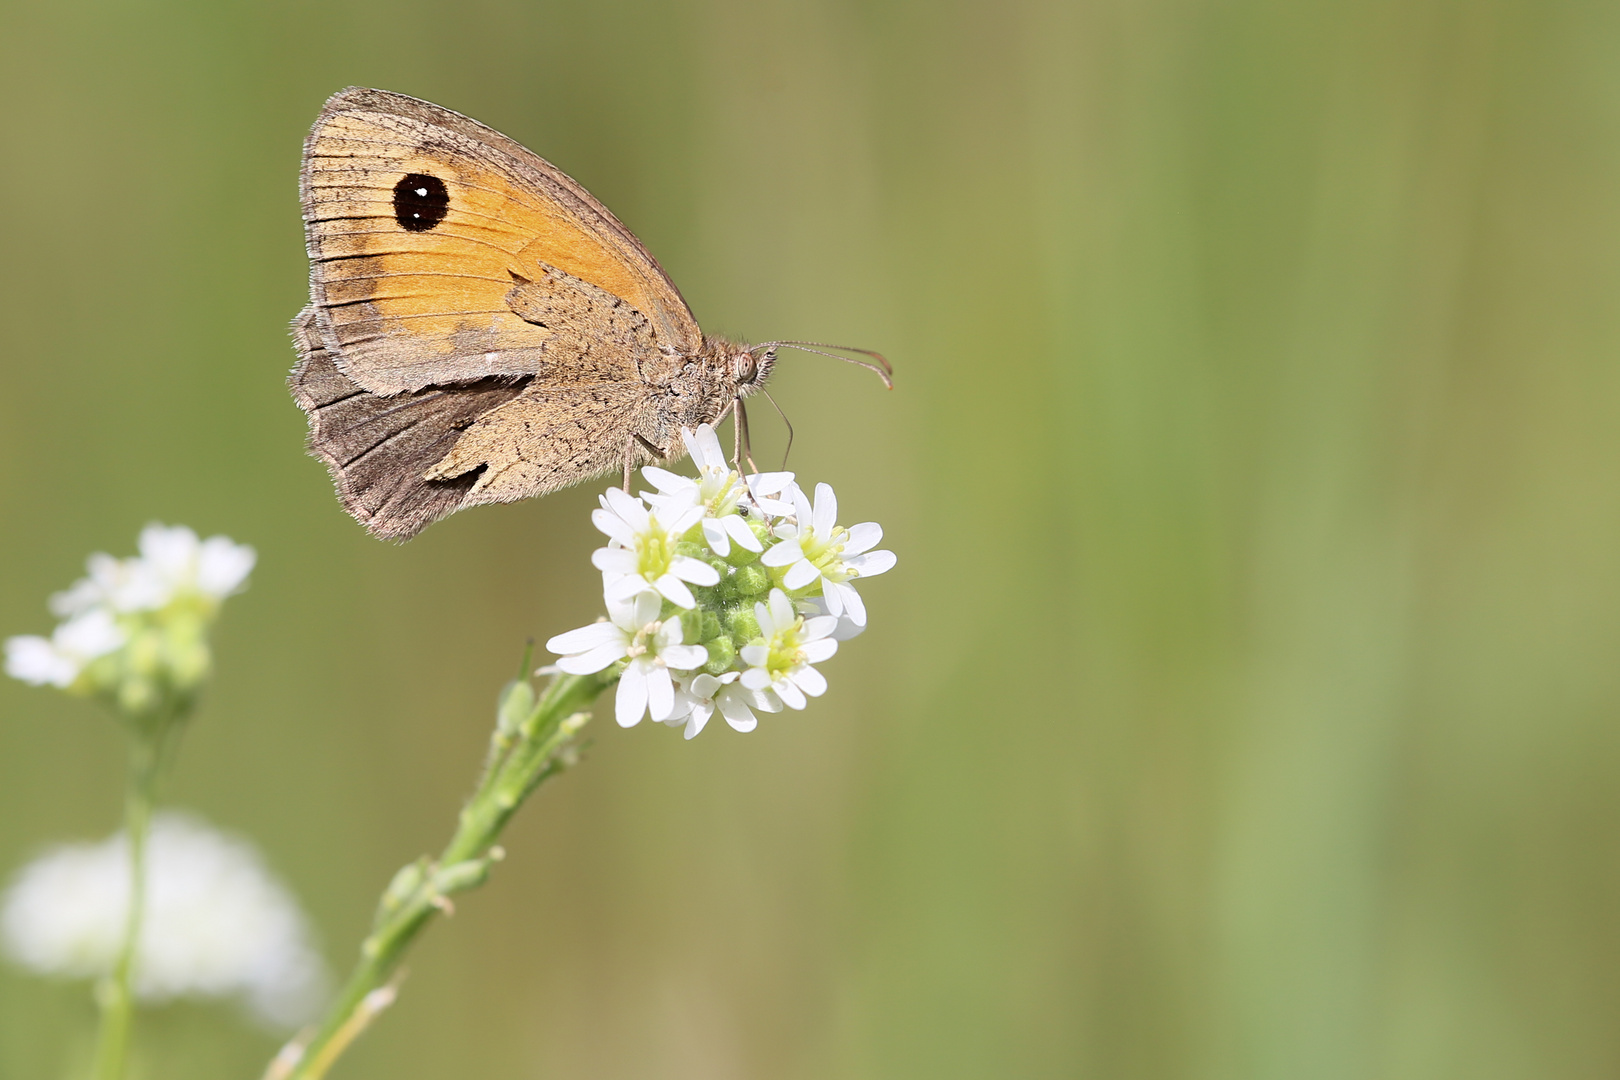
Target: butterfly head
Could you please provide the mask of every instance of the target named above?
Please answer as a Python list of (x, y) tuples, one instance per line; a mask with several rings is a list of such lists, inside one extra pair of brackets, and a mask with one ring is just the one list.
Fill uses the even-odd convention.
[(763, 387), (773, 369), (776, 358), (776, 346), (741, 347), (734, 357), (734, 374), (739, 396), (747, 396)]

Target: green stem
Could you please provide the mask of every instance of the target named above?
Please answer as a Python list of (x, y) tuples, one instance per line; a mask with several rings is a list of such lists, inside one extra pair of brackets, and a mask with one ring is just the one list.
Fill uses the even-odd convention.
[(130, 735), (129, 778), (125, 812), (125, 830), (129, 851), (129, 900), (122, 941), (113, 969), (100, 986), (101, 1018), (94, 1069), (95, 1080), (121, 1080), (124, 1073), (133, 1018), (133, 997), (132, 978), (146, 901), (146, 851), (155, 785), (161, 761), (160, 739), (150, 729), (131, 724)]
[(587, 716), (582, 712), (612, 680), (599, 675), (555, 677), (515, 733), (497, 733), (474, 795), (460, 812), (457, 830), (437, 861), (420, 860), (401, 869), (384, 892), (371, 933), (361, 944), (360, 957), (348, 981), (311, 1036), (287, 1045), (270, 1066), (265, 1080), (318, 1080), (393, 997), (391, 982), (413, 941), (438, 913), (451, 911), (450, 895), (482, 885), (490, 868), (503, 854), (495, 844), (508, 821), (531, 792), (570, 763), (566, 754)]

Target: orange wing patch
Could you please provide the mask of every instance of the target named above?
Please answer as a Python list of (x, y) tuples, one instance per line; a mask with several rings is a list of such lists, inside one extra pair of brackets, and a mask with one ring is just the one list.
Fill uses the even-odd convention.
[[(605, 290), (651, 317), (654, 338), (668, 329), (669, 288), (659, 272), (637, 264), (645, 252), (630, 250), (600, 222), (573, 191), (547, 189), (544, 175), (524, 175), (529, 162), (503, 160), (505, 151), (417, 117), (339, 109), (317, 125), (306, 148), (303, 194), (319, 328), (344, 373), (369, 391), (385, 394), (489, 377), (534, 374), (564, 358), (546, 355), (553, 331), (517, 317), (506, 301), (515, 278), (536, 279), (546, 263)], [(396, 216), (395, 186), (412, 173), (442, 180), (449, 199), (441, 220), (424, 231), (409, 231)]]

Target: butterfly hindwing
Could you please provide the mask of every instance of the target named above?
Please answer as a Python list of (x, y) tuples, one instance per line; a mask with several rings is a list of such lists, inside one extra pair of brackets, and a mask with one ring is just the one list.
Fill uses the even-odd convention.
[(446, 455), (471, 423), (521, 394), (529, 380), (489, 380), (455, 387), (433, 388), (386, 397), (369, 393), (340, 372), (317, 334), (313, 309), (307, 306), (294, 321), (293, 333), (300, 359), (288, 379), (295, 400), (310, 417), (309, 450), (329, 467), (343, 507), (377, 536), (406, 540), (428, 524), (462, 507), (479, 477), (477, 471), (439, 480), (427, 480), (425, 472)]

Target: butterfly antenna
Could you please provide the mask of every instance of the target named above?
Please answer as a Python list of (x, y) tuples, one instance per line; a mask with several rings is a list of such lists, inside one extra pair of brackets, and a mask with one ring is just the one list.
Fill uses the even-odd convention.
[[(851, 347), (814, 342), (780, 340), (766, 343), (764, 347), (788, 347), (833, 358), (859, 366), (878, 374), (887, 388), (893, 390), (892, 367), (885, 357), (875, 351)], [(872, 358), (877, 363), (871, 363), (824, 350), (830, 349), (854, 353)]]
[(782, 419), (787, 430), (787, 443), (784, 449), (781, 470), (786, 471), (788, 458), (794, 438), (794, 428), (787, 416), (768, 391), (761, 388), (761, 391)]

